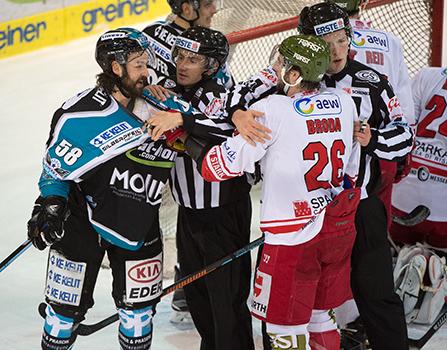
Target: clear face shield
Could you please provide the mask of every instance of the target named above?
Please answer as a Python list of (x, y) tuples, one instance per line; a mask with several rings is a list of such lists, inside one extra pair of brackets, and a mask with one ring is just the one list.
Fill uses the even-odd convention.
[(290, 70), (293, 66), (290, 62), (285, 59), (283, 55), (279, 51), (280, 45), (278, 44), (273, 47), (269, 60), (269, 63), (281, 79), (281, 80), (284, 85), (284, 91), (286, 94), (290, 87), (297, 86), (302, 80), (301, 75), (293, 84), (287, 81), (285, 76)]
[(138, 54), (133, 56), (130, 60), (129, 58), (126, 63), (131, 65), (135, 67), (143, 65), (146, 67), (156, 67), (157, 63), (157, 59), (155, 54), (152, 49), (149, 48), (147, 49), (136, 52)]
[(178, 47), (174, 47), (172, 51), (172, 59), (175, 65), (178, 66), (180, 65), (189, 67), (190, 68), (196, 68), (200, 66), (206, 69), (206, 61), (207, 61), (206, 57), (200, 54), (196, 53), (183, 49), (179, 49)]

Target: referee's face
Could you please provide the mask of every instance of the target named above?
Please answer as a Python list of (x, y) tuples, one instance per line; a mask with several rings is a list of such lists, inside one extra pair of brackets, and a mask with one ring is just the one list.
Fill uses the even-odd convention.
[(350, 41), (344, 29), (331, 33), (327, 34), (322, 37), (330, 46), (331, 58), (331, 62), (327, 72), (330, 74), (334, 74), (340, 72), (345, 66), (347, 62)]

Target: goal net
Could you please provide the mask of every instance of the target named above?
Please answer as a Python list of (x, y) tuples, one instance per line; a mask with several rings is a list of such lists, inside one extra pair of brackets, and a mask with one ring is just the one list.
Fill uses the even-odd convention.
[[(214, 16), (212, 27), (227, 34), (231, 47), (231, 71), (237, 80), (243, 80), (266, 65), (272, 48), (276, 44), (280, 43), (286, 37), (297, 33), (298, 16), (303, 7), (312, 5), (322, 1), (308, 0), (222, 0), (222, 9)], [(361, 18), (371, 20), (373, 27), (391, 32), (400, 38), (404, 48), (405, 57), (411, 77), (421, 68), (428, 65), (440, 65), (442, 34), (442, 0), (370, 0), (365, 10), (361, 14)]]

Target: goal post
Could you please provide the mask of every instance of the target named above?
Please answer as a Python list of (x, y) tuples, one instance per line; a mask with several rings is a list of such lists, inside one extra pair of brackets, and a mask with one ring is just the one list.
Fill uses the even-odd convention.
[[(231, 46), (230, 66), (233, 74), (237, 80), (243, 80), (266, 65), (272, 47), (286, 37), (297, 33), (298, 15), (304, 6), (309, 6), (322, 1), (308, 0), (222, 0), (222, 8), (214, 17), (212, 26), (226, 34)], [(369, 0), (365, 10), (361, 14), (361, 18), (371, 20), (373, 27), (393, 33), (400, 38), (403, 45), (405, 57), (411, 77), (424, 66), (438, 66), (442, 64), (443, 15), (444, 7), (443, 0)]]

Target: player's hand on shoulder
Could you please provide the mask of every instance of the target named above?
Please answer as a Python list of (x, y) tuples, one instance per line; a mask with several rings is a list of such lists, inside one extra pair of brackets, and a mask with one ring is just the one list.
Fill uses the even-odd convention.
[(175, 93), (170, 90), (169, 90), (162, 86), (158, 85), (149, 85), (144, 88), (152, 95), (152, 96), (159, 100), (163, 102), (164, 101), (171, 96), (175, 95)]
[(59, 196), (51, 196), (44, 198), (39, 196), (37, 199), (34, 206), (31, 217), (27, 224), (28, 237), (32, 242), (34, 246), (40, 250), (44, 250), (46, 247), (51, 245), (55, 242), (61, 240), (64, 235), (64, 224), (70, 214), (66, 199)]
[(246, 141), (250, 144), (254, 146), (256, 142), (265, 143), (265, 141), (271, 139), (270, 135), (271, 131), (270, 129), (260, 123), (256, 121), (256, 118), (262, 116), (264, 113), (254, 110), (248, 110), (244, 111), (239, 109), (234, 112), (232, 116), (232, 121), (235, 126), (237, 130)]

